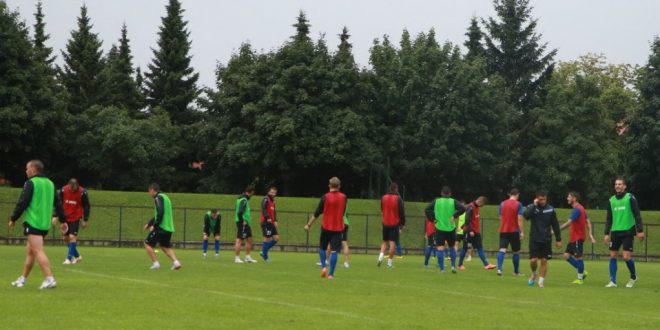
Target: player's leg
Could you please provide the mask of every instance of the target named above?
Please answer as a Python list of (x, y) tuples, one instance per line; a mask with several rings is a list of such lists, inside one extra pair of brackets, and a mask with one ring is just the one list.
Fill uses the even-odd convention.
[(514, 233), (511, 239), (512, 261), (514, 269), (514, 274), (517, 276), (521, 276), (522, 274), (519, 269), (520, 261), (520, 254), (519, 254), (521, 247), (521, 243), (519, 233)]
[(440, 267), (441, 273), (445, 271), (444, 255), (445, 257), (445, 247), (446, 241), (444, 236), (441, 231), (436, 231), (436, 244), (437, 242), (436, 251), (436, 257), (438, 265), (439, 269)]
[(382, 262), (384, 259), (385, 254), (389, 247), (388, 239), (389, 233), (388, 234), (388, 229), (384, 224), (382, 227), (382, 242), (377, 260), (377, 266), (380, 266)]
[(343, 258), (343, 264), (344, 268), (348, 268), (350, 267), (349, 260), (350, 249), (349, 248), (349, 242), (346, 240), (342, 240), (342, 244)]
[(173, 270), (177, 270), (181, 268), (181, 264), (178, 260), (172, 247), (171, 246), (171, 239), (172, 233), (168, 232), (159, 232), (159, 245), (164, 253), (173, 262), (171, 269)]
[(609, 245), (610, 255), (609, 266), (610, 282), (605, 287), (617, 287), (616, 281), (617, 273), (617, 260), (620, 246), (621, 248), (622, 242), (621, 237), (616, 233), (612, 232), (610, 236), (610, 247)]
[(546, 258), (541, 258), (540, 261), (541, 265), (540, 268), (538, 284), (539, 287), (542, 288), (544, 287), (544, 280), (547, 274), (548, 264), (548, 259)]
[(537, 274), (538, 264), (538, 260), (537, 256), (531, 257), (531, 249), (530, 251), (530, 266), (531, 274), (528, 283), (530, 286), (534, 285), (535, 280), (536, 280), (538, 273)]
[(623, 241), (622, 248), (622, 255), (628, 269), (630, 273), (630, 278), (626, 285), (627, 288), (632, 288), (634, 285), (637, 279), (635, 265), (634, 261), (632, 257), (634, 237), (634, 235), (626, 235)]
[(472, 240), (471, 241), (473, 250), (476, 250), (478, 255), (481, 260), (485, 270), (491, 270), (496, 268), (496, 266), (489, 263), (485, 255), (482, 237), (480, 233), (476, 233)]
[(72, 261), (73, 263), (77, 263), (81, 258), (77, 248), (78, 244), (77, 238), (78, 238), (79, 231), (80, 225), (80, 220), (71, 223), (69, 223), (69, 237), (70, 243), (68, 244), (72, 244), (72, 251), (74, 259)]
[(11, 285), (15, 287), (19, 287), (19, 288), (24, 286), (31, 271), (33, 267), (35, 259), (29, 241), (27, 241), (25, 249), (26, 253), (26, 257), (22, 272), (18, 279), (12, 282), (11, 281)]
[(209, 233), (205, 232), (203, 234), (202, 251), (203, 249), (203, 257), (206, 258), (208, 249), (208, 245)]
[(221, 237), (219, 233), (219, 232), (214, 235), (215, 242), (214, 246), (215, 254), (216, 258), (219, 254), (220, 250), (220, 241)]
[[(403, 257), (402, 244), (401, 246), (400, 239), (400, 234), (397, 238), (396, 242), (395, 240), (396, 253), (398, 257)], [(397, 230), (398, 232), (398, 229)]]
[(242, 243), (242, 239), (240, 238), (236, 238), (234, 247), (235, 257), (235, 262), (240, 263), (238, 262), (242, 263), (242, 261), (240, 258), (240, 251)]
[(328, 278), (331, 279), (334, 277), (334, 272), (336, 268), (338, 258), (338, 254), (340, 253), (342, 246), (342, 237), (341, 233), (334, 233), (331, 237), (330, 244), (331, 248), (330, 261), (330, 268)]
[(327, 277), (327, 258), (328, 254), (327, 249), (329, 248), (330, 238), (330, 233), (321, 228), (319, 243), (319, 258), (321, 266), (321, 277)]
[(245, 249), (246, 253), (245, 260), (251, 263), (256, 263), (256, 259), (255, 261), (251, 256), (252, 247), (252, 243), (253, 239), (250, 233), (247, 234), (249, 235), (246, 239)]
[(507, 236), (506, 233), (500, 233), (499, 252), (498, 250), (497, 259), (497, 273), (498, 275), (502, 275), (503, 264), (505, 255), (507, 251), (507, 249), (509, 245), (509, 241)]
[(28, 235), (27, 239), (28, 239), (31, 250), (33, 255), (41, 270), (45, 277), (44, 281), (40, 287), (40, 289), (54, 288), (56, 285), (50, 266), (48, 258), (44, 250), (44, 237), (40, 235)]
[(456, 247), (456, 235), (455, 231), (450, 231), (447, 237), (447, 241), (449, 249), (450, 261), (451, 269), (452, 273), (457, 273), (456, 266), (456, 256), (457, 258), (456, 250), (455, 245)]
[(468, 247), (468, 243), (472, 238), (466, 233), (464, 238), (463, 241), (463, 245), (460, 252), (458, 267), (459, 269), (464, 270), (465, 268), (463, 264), (464, 262), (465, 257), (467, 253)]
[(425, 237), (425, 241), (426, 245), (424, 251), (424, 258), (425, 256), (424, 263), (424, 267), (428, 267), (429, 262), (431, 255), (433, 251), (433, 246), (435, 245), (433, 241), (434, 240), (433, 235), (430, 235)]

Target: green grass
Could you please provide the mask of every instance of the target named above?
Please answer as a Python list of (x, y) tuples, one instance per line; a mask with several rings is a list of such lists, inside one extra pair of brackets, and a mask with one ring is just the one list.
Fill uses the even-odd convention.
[[(121, 239), (136, 241), (144, 239), (146, 233), (142, 231), (143, 224), (153, 216), (153, 201), (147, 192), (124, 192), (91, 190), (89, 194), (92, 205), (90, 227), (81, 232), (81, 239), (95, 239), (118, 240), (121, 227)], [(173, 237), (173, 241), (199, 242), (201, 231), (203, 215), (209, 208), (219, 208), (223, 219), (222, 236), (225, 242), (233, 240), (236, 228), (233, 224), (233, 211), (236, 195), (170, 193), (170, 197), (174, 207), (176, 231)], [(309, 240), (302, 228), (309, 215), (314, 212), (318, 202), (318, 198), (277, 197), (279, 228), (282, 245), (304, 245)], [(378, 200), (349, 199), (349, 216), (351, 224), (349, 234), (350, 245), (371, 248), (377, 247), (381, 241), (381, 218), (379, 212), (380, 204)], [(407, 228), (402, 235), (402, 241), (405, 247), (419, 249), (423, 247), (423, 213), (426, 203), (407, 202), (406, 207), (408, 222)], [(497, 231), (499, 224), (496, 205), (487, 205), (482, 210), (484, 245), (487, 250), (496, 250), (499, 238)], [(0, 214), (10, 215), (21, 189), (11, 188), (0, 188)], [(652, 238), (648, 243), (649, 254), (660, 255), (660, 240), (652, 239), (660, 231), (660, 227), (649, 227), (649, 234)], [(607, 248), (602, 241), (603, 224), (595, 223), (594, 233), (599, 242), (593, 246), (594, 253), (607, 253)], [(643, 211), (645, 224), (660, 224), (660, 211)], [(254, 196), (250, 201), (253, 221), (258, 222), (261, 196)], [(603, 222), (605, 217), (604, 210), (587, 210), (594, 222)], [(20, 226), (12, 230), (0, 230), (0, 237), (21, 237)], [(569, 209), (557, 209), (561, 223), (568, 217)], [(260, 230), (256, 224), (253, 228), (253, 235), (260, 240), (261, 236)], [(636, 243), (637, 251), (646, 251), (646, 243)], [(309, 241), (313, 246), (318, 239), (313, 234)], [(57, 230), (52, 230), (52, 237), (59, 237)], [(591, 246), (587, 244), (586, 250), (591, 253)], [(318, 223), (313, 231), (318, 230)], [(525, 250), (527, 244), (522, 244)]]
[[(335, 280), (319, 279), (316, 254), (273, 252), (271, 263), (233, 265), (229, 251), (222, 251), (220, 259), (202, 260), (198, 251), (176, 251), (184, 269), (175, 272), (167, 269), (169, 263), (161, 253), (159, 257), (165, 269), (150, 272), (148, 258), (142, 249), (80, 248), (84, 259), (79, 265), (65, 266), (60, 264), (66, 251), (64, 247), (47, 246), (58, 285), (57, 289), (42, 291), (37, 289), (43, 277), (36, 266), (25, 288), (14, 289), (8, 284), (18, 276), (24, 259), (22, 246), (1, 246), (0, 253), (4, 265), (0, 269), (0, 316), (2, 328), (41, 329), (47, 327), (57, 329), (196, 328), (338, 329), (456, 328), (463, 322), (470, 328), (522, 328), (618, 329), (655, 328), (660, 322), (656, 307), (660, 292), (660, 264), (637, 263), (640, 279), (634, 289), (606, 289), (602, 287), (608, 280), (607, 263), (587, 261), (589, 277), (581, 287), (571, 286), (575, 273), (565, 261), (551, 260), (545, 289), (526, 286), (526, 278), (512, 277), (510, 259), (505, 262), (505, 276), (497, 277), (494, 272), (480, 269), (476, 260), (467, 264), (469, 269), (456, 275), (449, 273), (441, 274), (434, 268), (421, 268), (422, 258), (415, 256), (395, 261), (395, 269), (376, 268), (374, 256), (354, 255), (349, 269), (338, 268)], [(626, 280), (627, 270), (620, 264), (619, 276), (622, 287)], [(523, 261), (523, 271), (529, 273), (527, 263)]]

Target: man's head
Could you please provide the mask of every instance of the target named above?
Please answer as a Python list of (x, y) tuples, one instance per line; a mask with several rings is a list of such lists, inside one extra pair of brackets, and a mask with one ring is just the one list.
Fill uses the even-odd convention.
[(218, 213), (217, 209), (212, 209), (211, 212), (211, 216), (214, 218), (216, 218), (218, 214)]
[(338, 191), (341, 187), (341, 182), (339, 178), (337, 177), (331, 177), (329, 181), (329, 187), (330, 191)]
[(569, 205), (573, 205), (578, 202), (580, 197), (579, 193), (575, 191), (570, 191), (567, 197), (567, 201)]
[(536, 199), (537, 205), (542, 207), (546, 205), (547, 203), (547, 192), (543, 191), (540, 191), (536, 193)]
[(449, 186), (443, 186), (441, 190), (441, 196), (444, 197), (450, 197), (451, 195), (451, 190)]
[(36, 175), (43, 173), (44, 167), (44, 165), (42, 161), (38, 160), (34, 159), (36, 160), (30, 160), (26, 165), (26, 174), (28, 178), (30, 178)]
[(253, 195), (255, 191), (255, 186), (253, 185), (247, 185), (245, 189), (245, 195), (249, 197)]
[(160, 188), (159, 184), (155, 183), (149, 184), (148, 191), (152, 197), (154, 197), (160, 192)]
[(487, 202), (487, 197), (483, 196), (479, 196), (474, 202), (477, 207), (480, 207), (486, 204)]
[(389, 193), (392, 194), (397, 194), (398, 192), (398, 184), (394, 182), (392, 182), (389, 187)]
[(625, 192), (627, 188), (626, 182), (624, 178), (622, 177), (618, 177), (615, 179), (614, 186), (615, 191), (617, 194), (621, 194)]
[(509, 194), (508, 194), (511, 199), (518, 200), (519, 198), (519, 194), (520, 194), (518, 189), (516, 188), (514, 188), (510, 190)]
[(278, 189), (276, 186), (270, 186), (267, 193), (269, 197), (275, 197), (277, 195)]
[(71, 178), (68, 182), (69, 189), (70, 191), (75, 192), (78, 190), (79, 186), (78, 180), (75, 178)]

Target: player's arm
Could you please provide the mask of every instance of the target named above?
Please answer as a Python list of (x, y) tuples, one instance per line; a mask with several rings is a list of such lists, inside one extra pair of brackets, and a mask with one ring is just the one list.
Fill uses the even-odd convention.
[(471, 205), (467, 207), (465, 213), (465, 224), (466, 230), (465, 228), (465, 233), (469, 234), (473, 232), (473, 229), (471, 225), (471, 221), (474, 211), (473, 207)]
[(84, 220), (85, 222), (89, 221), (91, 206), (90, 204), (87, 190), (85, 188), (82, 193), (82, 203), (84, 214)]
[(553, 210), (551, 217), (551, 223), (552, 229), (555, 235), (555, 239), (557, 247), (561, 246), (561, 234), (560, 227), (556, 212)]
[(156, 211), (156, 215), (154, 219), (154, 221), (152, 225), (154, 228), (158, 228), (163, 219), (164, 215), (164, 203), (163, 198), (159, 193), (154, 200), (155, 201)]
[(271, 221), (270, 216), (267, 209), (268, 209), (268, 200), (267, 202), (268, 197), (266, 196), (262, 199), (261, 206), (261, 210), (265, 220), (266, 221), (270, 222)]
[(641, 240), (645, 239), (644, 238), (643, 224), (642, 221), (641, 214), (637, 200), (634, 196), (631, 195), (630, 201), (631, 207), (632, 212), (635, 219), (635, 222), (636, 236)]
[(57, 189), (54, 188), (54, 195), (53, 206), (55, 210), (55, 213), (58, 218), (61, 225), (60, 224), (60, 229), (62, 233), (66, 233), (68, 230), (68, 224), (66, 221), (66, 217), (59, 194), (57, 193)]
[(432, 222), (435, 222), (436, 220), (435, 214), (434, 211), (435, 203), (435, 199), (433, 202), (429, 203), (425, 210), (425, 214), (427, 218), (428, 219)]
[(580, 216), (580, 212), (578, 209), (574, 208), (571, 213), (571, 214), (565, 223), (561, 225), (560, 229), (562, 229), (562, 230), (569, 226), (571, 222), (576, 221)]
[(308, 231), (316, 220), (323, 212), (325, 199), (325, 195), (323, 196), (322, 196), (316, 209), (314, 213), (309, 219), (307, 223), (305, 224), (304, 228), (307, 232)]
[(398, 201), (398, 206), (400, 223), (401, 229), (402, 227), (402, 230), (406, 223), (405, 212), (403, 199), (399, 196)]
[(586, 219), (587, 231), (589, 235), (590, 239), (592, 243), (595, 243), (596, 241), (593, 235), (593, 228), (590, 219), (587, 217)]
[(10, 217), (9, 222), (9, 226), (13, 227), (15, 223), (20, 217), (30, 204), (33, 194), (33, 182), (29, 180), (25, 182), (25, 183), (16, 205)]
[(239, 204), (238, 216), (239, 222), (240, 223), (244, 223), (244, 216), (247, 206), (248, 201), (247, 198), (243, 198)]
[(210, 232), (210, 224), (211, 218), (209, 214), (205, 214), (204, 217), (204, 224), (203, 231), (206, 232)]
[(606, 220), (604, 228), (604, 240), (606, 243), (609, 242), (610, 236), (609, 238), (612, 225), (612, 219), (611, 202), (608, 201), (607, 211), (606, 216)]
[(524, 236), (524, 229), (523, 216), (524, 212), (522, 203), (520, 202), (518, 202), (518, 218), (517, 216), (518, 226), (519, 230), (520, 240), (523, 240)]
[(464, 205), (458, 201), (454, 199), (454, 203), (455, 213), (453, 214), (453, 218), (456, 219), (466, 211), (466, 209)]

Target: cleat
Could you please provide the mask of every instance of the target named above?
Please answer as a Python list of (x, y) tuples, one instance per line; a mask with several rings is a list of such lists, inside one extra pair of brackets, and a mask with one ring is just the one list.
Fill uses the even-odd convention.
[(611, 281), (606, 285), (604, 286), (607, 288), (617, 288), (618, 286), (617, 284)]
[(454, 266), (453, 268), (452, 266), (451, 271), (453, 274), (457, 274), (457, 270)]
[(343, 265), (344, 268), (349, 268), (350, 266), (348, 262), (344, 262)]
[(216, 253), (215, 256), (216, 259), (219, 258), (219, 253)]
[(262, 252), (259, 253), (259, 254), (262, 258), (264, 261), (268, 261), (269, 258), (268, 258), (267, 254), (265, 254)]
[(589, 273), (587, 273), (589, 272), (585, 270), (583, 274), (583, 279), (584, 281), (587, 277)]
[(538, 288), (544, 288), (544, 284), (539, 283), (538, 286)]
[(379, 258), (377, 261), (377, 266), (380, 267), (383, 261), (384, 260)]
[(491, 264), (489, 264), (483, 267), (485, 268), (483, 269), (487, 270), (491, 270), (496, 268), (496, 266)]
[(328, 272), (327, 267), (323, 267), (321, 271), (320, 276), (321, 278), (325, 278), (326, 277)]
[(429, 266), (430, 265), (426, 264), (422, 266), (425, 268), (429, 268)]
[(328, 280), (331, 280), (335, 277), (333, 275), (329, 275), (327, 276)]
[(520, 277), (526, 275), (520, 272), (517, 273), (513, 273), (513, 276)]
[(153, 265), (148, 269), (151, 270), (156, 270), (160, 269), (160, 265), (158, 263), (157, 265)]
[(56, 283), (54, 279), (52, 280), (44, 280), (39, 288), (40, 290), (45, 289), (49, 289), (54, 288), (56, 287)]
[(577, 279), (572, 282), (570, 283), (577, 285), (581, 285), (585, 282), (583, 280)]
[(463, 265), (459, 266), (458, 265), (458, 269), (464, 271), (462, 270), (466, 270), (466, 267)]
[(80, 262), (82, 260), (82, 256), (77, 256), (79, 257), (74, 257), (71, 262), (72, 264), (76, 264)]
[(71, 260), (67, 259), (65, 259), (65, 261), (61, 264), (65, 265), (69, 265), (72, 264)]
[(250, 263), (257, 263), (257, 260), (254, 259), (250, 256), (246, 256), (245, 258), (245, 262)]
[(498, 269), (497, 272), (497, 276), (502, 276), (503, 275), (502, 271)]
[(241, 264), (245, 262), (239, 258), (241, 257), (235, 257), (235, 259), (234, 263), (239, 264)]
[(21, 276), (15, 281), (11, 282), (11, 285), (14, 287), (20, 288), (24, 287), (25, 283), (26, 283), (26, 279), (22, 276)]
[(321, 262), (317, 262), (316, 265), (318, 266), (322, 266), (322, 263)]
[(202, 255), (203, 259), (205, 259), (207, 258), (207, 253), (203, 253), (203, 257)]
[(176, 261), (178, 262), (173, 263), (172, 267), (169, 269), (173, 270), (177, 270), (181, 269), (182, 266), (180, 262)]
[(637, 280), (638, 279), (629, 279), (629, 280), (626, 285), (626, 288), (633, 288)]
[(396, 256), (396, 259), (402, 259), (405, 257), (401, 255), (398, 256)]

